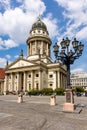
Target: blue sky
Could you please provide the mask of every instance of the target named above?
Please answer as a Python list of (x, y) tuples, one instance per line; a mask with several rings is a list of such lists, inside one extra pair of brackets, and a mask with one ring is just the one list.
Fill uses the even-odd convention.
[(24, 51), (24, 55), (26, 58), (27, 54), (27, 50), (26, 39), (28, 38), (30, 29), (31, 29), (32, 25), (37, 19), (37, 18), (40, 13), (42, 21), (47, 25), (47, 28), (49, 32), (50, 37), (52, 41), (52, 45), (51, 50), (52, 55), (53, 55), (53, 51), (52, 46), (53, 48), (54, 43), (58, 41), (58, 45), (60, 43), (61, 39), (66, 37), (68, 36), (71, 41), (72, 41), (74, 37), (75, 37), (84, 44), (84, 49), (83, 53), (81, 57), (75, 61), (74, 65), (71, 66), (72, 71), (83, 71), (87, 72), (87, 53), (86, 55), (87, 51), (87, 0), (78, 0), (80, 1), (72, 0), (0, 0), (0, 67), (5, 67), (7, 59), (9, 62), (10, 63), (16, 60), (16, 59), (20, 54), (20, 50), (23, 49)]

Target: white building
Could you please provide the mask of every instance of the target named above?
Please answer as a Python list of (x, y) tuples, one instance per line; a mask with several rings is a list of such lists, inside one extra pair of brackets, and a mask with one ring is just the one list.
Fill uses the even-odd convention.
[(33, 24), (28, 38), (26, 42), (27, 42), (27, 58), (24, 58), (23, 56), (23, 52), (21, 49), (21, 53), (18, 59), (16, 59), (13, 63), (9, 64), (7, 64), (5, 71), (5, 79), (4, 88), (4, 92), (8, 91), (13, 92), (11, 91), (15, 91), (15, 92), (23, 90), (24, 91), (28, 91), (32, 89), (41, 89), (47, 87), (53, 88), (53, 89), (61, 87), (65, 88), (66, 86), (66, 67), (59, 63), (53, 63), (51, 58), (50, 55), (51, 40), (49, 37), (49, 33), (48, 33), (46, 25), (38, 18), (38, 20)]
[(76, 73), (72, 73), (71, 76), (71, 83), (72, 87), (76, 87), (79, 86), (84, 88), (87, 89), (87, 73), (85, 72), (78, 72)]

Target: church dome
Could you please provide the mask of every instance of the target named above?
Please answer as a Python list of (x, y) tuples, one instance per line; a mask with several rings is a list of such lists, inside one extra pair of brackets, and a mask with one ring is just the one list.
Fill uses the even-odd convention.
[(46, 25), (42, 22), (40, 18), (38, 18), (38, 19), (32, 26), (32, 30), (37, 28), (44, 29), (46, 32), (47, 30), (47, 29)]

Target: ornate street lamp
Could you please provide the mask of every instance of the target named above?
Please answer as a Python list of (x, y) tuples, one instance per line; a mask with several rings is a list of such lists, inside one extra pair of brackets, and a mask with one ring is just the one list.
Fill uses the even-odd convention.
[[(61, 48), (59, 50), (59, 47), (56, 42), (54, 46), (53, 49), (54, 47), (54, 52), (56, 60), (57, 61), (55, 62), (60, 61), (65, 65), (66, 65), (67, 69), (67, 85), (65, 94), (66, 98), (66, 101), (63, 107), (63, 111), (74, 111), (75, 107), (76, 108), (74, 104), (74, 99), (71, 87), (70, 80), (70, 65), (74, 63), (75, 60), (79, 58), (82, 54), (82, 53), (84, 46), (81, 42), (77, 41), (75, 37), (74, 40), (71, 42), (68, 38), (67, 36), (67, 38), (62, 40), (60, 43)], [(72, 48), (71, 46), (70, 44), (72, 44)], [(70, 49), (71, 47), (72, 49), (72, 50)]]
[[(61, 61), (64, 65), (65, 64), (67, 68), (67, 88), (71, 88), (70, 79), (70, 65), (74, 63), (75, 60), (79, 58), (82, 54), (82, 53), (84, 46), (81, 42), (77, 41), (75, 37), (74, 40), (71, 42), (68, 38), (67, 36), (65, 40), (64, 38), (60, 43), (61, 48), (60, 49), (62, 50), (59, 50), (59, 47), (56, 42), (54, 46), (53, 45), (54, 50), (54, 54), (56, 59), (56, 63), (57, 61)], [(70, 42), (72, 45), (72, 50), (69, 48), (71, 47)]]

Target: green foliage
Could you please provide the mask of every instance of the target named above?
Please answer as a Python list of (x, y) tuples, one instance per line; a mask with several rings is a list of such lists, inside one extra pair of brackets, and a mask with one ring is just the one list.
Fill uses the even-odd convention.
[(84, 88), (80, 87), (76, 87), (75, 90), (77, 92), (84, 92)]
[(74, 88), (72, 88), (72, 91), (75, 92), (77, 90)]
[(57, 88), (53, 91), (57, 94), (55, 95), (64, 95), (65, 88), (64, 90), (64, 88)]
[(42, 90), (42, 94), (45, 95), (52, 95), (53, 93), (53, 89), (51, 88), (43, 88)]
[(42, 92), (40, 90), (32, 89), (33, 90), (29, 91), (29, 95), (40, 95)]
[(29, 95), (53, 95), (51, 94), (56, 93), (56, 95), (64, 95), (64, 90), (65, 92), (64, 88), (58, 88), (53, 91), (53, 89), (51, 88), (44, 88), (41, 90), (31, 89), (33, 90), (29, 91)]

